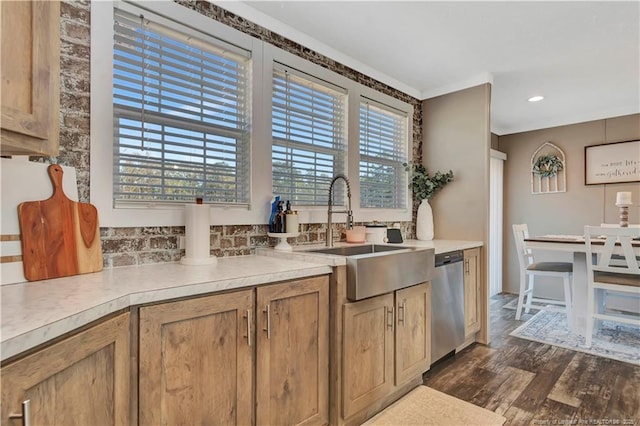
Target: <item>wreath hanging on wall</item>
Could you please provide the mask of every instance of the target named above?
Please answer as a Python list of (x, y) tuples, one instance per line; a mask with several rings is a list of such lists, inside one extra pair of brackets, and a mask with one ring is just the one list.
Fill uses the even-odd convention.
[(536, 159), (532, 169), (533, 172), (543, 177), (552, 177), (557, 175), (563, 169), (564, 165), (561, 159), (557, 155), (553, 154), (549, 154), (547, 155), (542, 155)]

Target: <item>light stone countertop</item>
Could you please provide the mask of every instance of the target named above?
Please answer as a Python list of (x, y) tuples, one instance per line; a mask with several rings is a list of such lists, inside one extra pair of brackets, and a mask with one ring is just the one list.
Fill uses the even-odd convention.
[[(4, 285), (0, 287), (1, 304), (0, 325), (0, 359), (7, 359), (119, 310), (136, 305), (247, 287), (331, 273), (331, 267), (347, 264), (344, 257), (309, 253), (305, 252), (315, 248), (323, 248), (324, 244), (293, 246), (293, 252), (278, 252), (270, 248), (256, 248), (257, 256), (219, 258), (217, 265), (185, 266), (178, 263), (165, 263), (107, 269), (100, 272), (55, 279)], [(397, 246), (434, 249), (435, 254), (483, 246), (481, 241), (436, 240), (430, 241), (407, 240)], [(336, 243), (335, 247), (361, 244)]]
[(119, 310), (135, 305), (246, 287), (331, 273), (332, 269), (326, 263), (309, 263), (296, 260), (276, 259), (264, 256), (242, 256), (238, 257), (219, 258), (216, 265), (187, 266), (176, 263), (165, 263), (107, 269), (100, 272), (55, 279), (4, 285), (0, 286), (1, 302), (0, 355), (2, 360), (6, 359)]

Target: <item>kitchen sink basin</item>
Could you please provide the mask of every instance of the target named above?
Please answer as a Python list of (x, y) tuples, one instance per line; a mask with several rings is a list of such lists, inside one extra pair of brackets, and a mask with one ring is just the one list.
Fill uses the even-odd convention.
[(367, 245), (335, 247), (309, 250), (310, 253), (345, 256), (347, 279), (347, 299), (354, 301), (387, 293), (431, 280), (434, 269), (434, 249), (418, 249), (410, 247), (371, 244)]
[(309, 252), (326, 254), (344, 256), (350, 256), (366, 254), (377, 253), (410, 249), (409, 247), (397, 246), (391, 246), (372, 244), (370, 245), (351, 246), (333, 247), (319, 249), (309, 250)]

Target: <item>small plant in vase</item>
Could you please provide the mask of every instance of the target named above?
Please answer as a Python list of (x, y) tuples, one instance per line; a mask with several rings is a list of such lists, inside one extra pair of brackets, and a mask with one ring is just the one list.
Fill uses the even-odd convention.
[(410, 163), (402, 163), (406, 171), (410, 173), (409, 186), (412, 191), (414, 200), (420, 201), (420, 205), (418, 209), (416, 224), (416, 236), (418, 240), (432, 240), (434, 235), (433, 226), (433, 215), (428, 200), (447, 184), (453, 180), (453, 173), (450, 169), (446, 174), (438, 170), (432, 177), (422, 164)]
[(445, 173), (438, 171), (431, 177), (425, 167), (421, 164), (414, 164), (410, 162), (408, 163), (402, 163), (406, 171), (410, 173), (410, 179), (409, 186), (413, 193), (413, 198), (417, 201), (421, 201), (425, 199), (430, 199), (433, 195), (447, 184), (453, 180), (453, 172), (450, 170)]

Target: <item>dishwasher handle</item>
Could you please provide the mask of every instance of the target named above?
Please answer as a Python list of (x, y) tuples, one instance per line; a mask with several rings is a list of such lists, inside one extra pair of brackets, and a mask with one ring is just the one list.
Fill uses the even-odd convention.
[(459, 250), (445, 253), (435, 254), (435, 267), (443, 266), (449, 264), (455, 263), (463, 261), (463, 251)]

